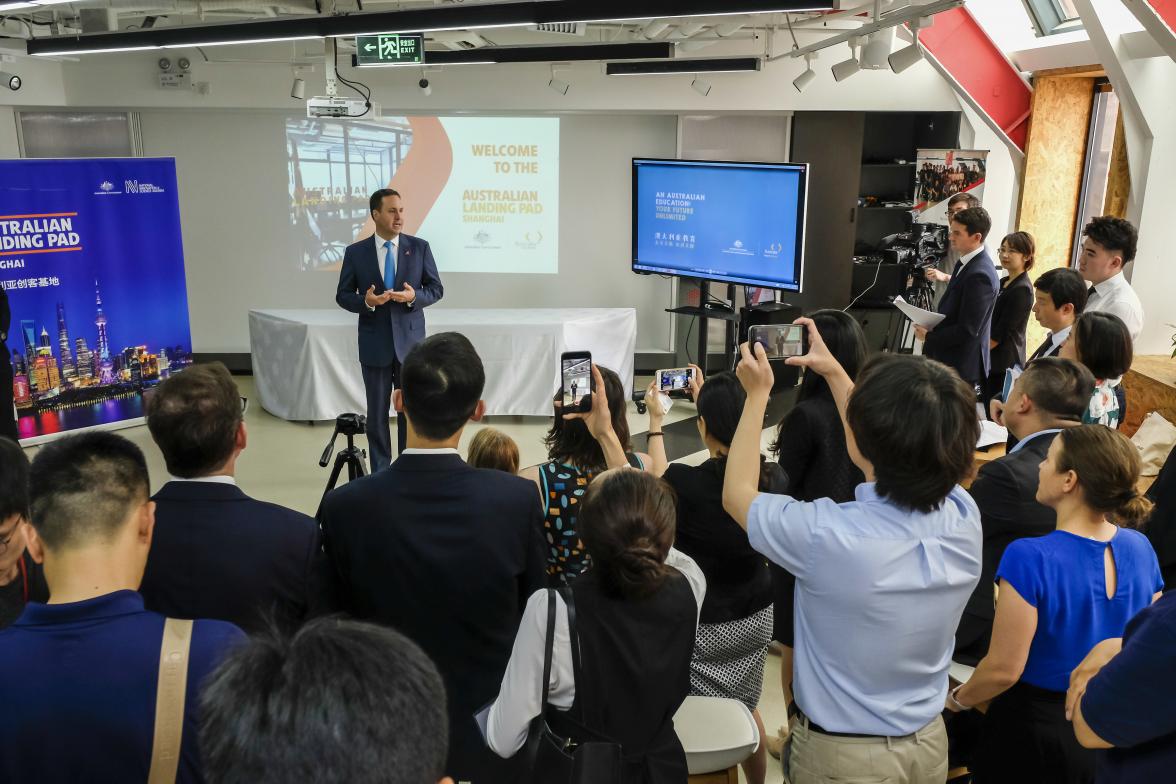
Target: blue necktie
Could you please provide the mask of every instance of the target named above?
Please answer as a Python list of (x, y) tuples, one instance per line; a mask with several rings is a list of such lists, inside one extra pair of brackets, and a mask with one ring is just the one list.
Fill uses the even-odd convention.
[(392, 241), (388, 240), (383, 245), (386, 251), (384, 274), (384, 287), (386, 291), (390, 291), (394, 289), (395, 272), (395, 258)]

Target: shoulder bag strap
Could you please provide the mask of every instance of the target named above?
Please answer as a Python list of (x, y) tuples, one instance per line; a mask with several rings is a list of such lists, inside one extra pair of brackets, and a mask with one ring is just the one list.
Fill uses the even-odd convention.
[(582, 675), (580, 641), (577, 630), (576, 609), (573, 591), (569, 585), (565, 584), (560, 586), (558, 590), (566, 605), (569, 631), (569, 639), (572, 657), (574, 682), (577, 699), (581, 705), (581, 715), (587, 700), (587, 689), (582, 688), (583, 680)]
[(545, 648), (541, 692), (540, 717), (545, 713), (549, 694), (549, 685), (553, 654), (556, 614), (555, 589), (548, 588), (547, 593), (548, 603), (545, 642)]
[(176, 781), (181, 745), (188, 670), (188, 663), (193, 621), (167, 618), (163, 630), (158, 679), (153, 745), (148, 784), (172, 784)]

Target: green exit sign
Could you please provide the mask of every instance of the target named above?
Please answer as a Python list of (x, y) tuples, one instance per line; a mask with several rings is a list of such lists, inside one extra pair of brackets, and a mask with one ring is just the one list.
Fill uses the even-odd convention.
[(357, 65), (400, 64), (420, 64), (424, 62), (424, 34), (408, 34), (390, 33), (388, 34), (364, 35), (356, 36)]

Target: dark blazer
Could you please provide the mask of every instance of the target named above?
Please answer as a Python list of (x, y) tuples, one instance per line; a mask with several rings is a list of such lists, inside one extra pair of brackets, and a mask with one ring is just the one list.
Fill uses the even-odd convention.
[(982, 251), (952, 277), (939, 304), (938, 311), (946, 316), (927, 336), (924, 347), (924, 355), (955, 368), (966, 382), (978, 386), (986, 381), (990, 367), (989, 343), (993, 310), (997, 293), (998, 281), (994, 266), (986, 250)]
[(396, 361), (402, 362), (412, 348), (424, 338), (425, 324), (423, 309), (443, 298), (443, 288), (429, 244), (420, 238), (401, 233), (397, 258), (394, 291), (402, 290), (405, 281), (415, 289), (416, 298), (412, 305), (388, 302), (371, 311), (364, 302), (366, 292), (373, 284), (378, 295), (385, 291), (374, 238), (370, 236), (349, 246), (345, 251), (335, 301), (343, 308), (359, 315), (358, 332), (360, 364), (377, 367), (387, 367)]
[(1025, 366), (1026, 362), (1026, 328), (1034, 300), (1034, 291), (1027, 273), (1022, 273), (1001, 288), (994, 305), (990, 338), (999, 344), (991, 350), (991, 364), (990, 377), (995, 378), (999, 372), (1002, 385), (1005, 371), (1015, 365)]
[(420, 645), (438, 667), (447, 688), (450, 731), (448, 776), (479, 783), (515, 780), (508, 765), (486, 747), (473, 715), (498, 694), (526, 602), (533, 592), (546, 587), (543, 515), (532, 482), (494, 470), (473, 468), (455, 454), (403, 454), (386, 469), (344, 485), (327, 495), (320, 513), (328, 556), (335, 570), (340, 606), (357, 618), (392, 626)]
[(1056, 516), (1054, 510), (1035, 501), (1038, 484), (1039, 466), (1057, 434), (1047, 433), (1032, 438), (1018, 451), (982, 465), (970, 489), (970, 493), (980, 510), (983, 539), (981, 578), (965, 609), (965, 614), (981, 619), (990, 627), (994, 616), (994, 581), (997, 568), (1008, 545), (1017, 539), (1045, 535), (1056, 528)]
[(1148, 521), (1143, 530), (1155, 550), (1165, 582), (1165, 591), (1176, 588), (1176, 449), (1173, 449), (1146, 495), (1155, 505)]
[(172, 481), (164, 485), (154, 497), (157, 522), (140, 592), (148, 609), (171, 617), (219, 619), (231, 622), (250, 632), (259, 629), (266, 615), (272, 613), (279, 622), (297, 624), (313, 613), (329, 610), (329, 576), (317, 526), (312, 517), (287, 508), (250, 498), (236, 486), (217, 483)]

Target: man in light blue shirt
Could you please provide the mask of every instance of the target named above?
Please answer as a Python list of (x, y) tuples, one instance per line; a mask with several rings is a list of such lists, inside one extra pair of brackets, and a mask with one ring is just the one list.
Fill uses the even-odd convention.
[(724, 492), (724, 508), (747, 529), (753, 547), (796, 576), (795, 696), (800, 711), (784, 763), (786, 778), (794, 784), (825, 782), (841, 777), (873, 777), (913, 784), (943, 783), (947, 772), (947, 739), (941, 717), (956, 626), (981, 573), (980, 511), (958, 483), (970, 474), (979, 427), (972, 390), (948, 367), (923, 357), (883, 354), (866, 363), (854, 385), (830, 353), (810, 319), (801, 319), (809, 333), (810, 353), (787, 361), (825, 376), (845, 423), (848, 454), (867, 477), (852, 502), (837, 504), (825, 499), (810, 503), (757, 492), (760, 432), (774, 374), (764, 353), (744, 345), (738, 374), (749, 396), (728, 458)]

